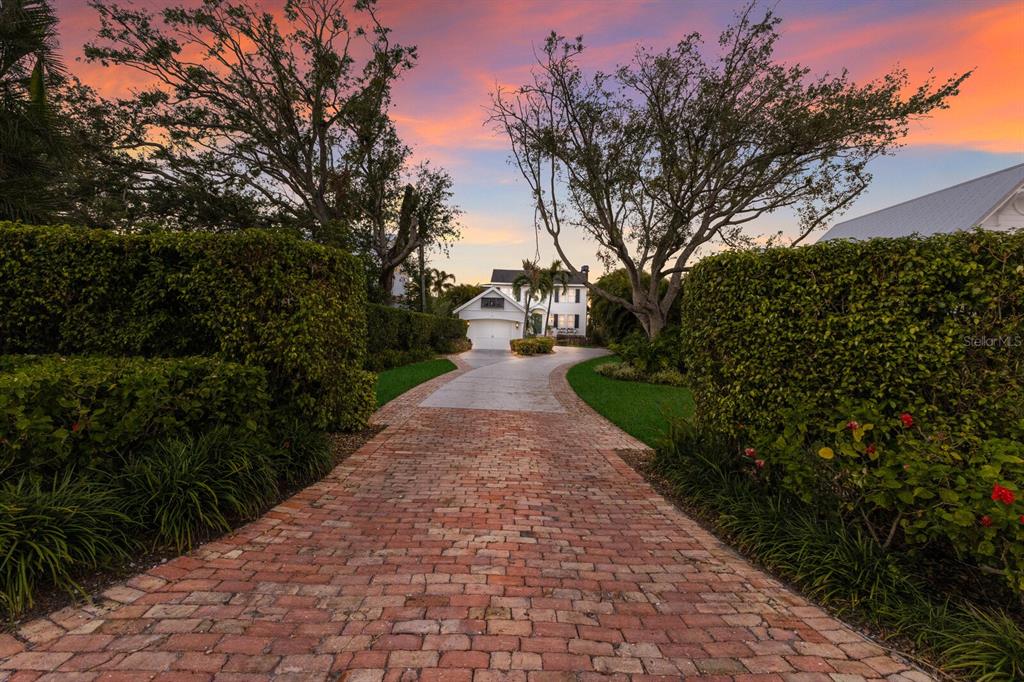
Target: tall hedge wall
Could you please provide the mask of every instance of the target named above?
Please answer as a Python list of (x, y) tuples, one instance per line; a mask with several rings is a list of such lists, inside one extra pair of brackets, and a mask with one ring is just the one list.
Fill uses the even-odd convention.
[(209, 355), (265, 368), (274, 404), (292, 406), (322, 428), (354, 428), (363, 424), (374, 408), (373, 377), (363, 370), (365, 347), (365, 290), (361, 265), (356, 258), (338, 250), (263, 231), (246, 231), (230, 235), (166, 233), (120, 235), (105, 231), (66, 227), (35, 227), (0, 222), (0, 353), (40, 353), (163, 356)]
[(800, 405), (832, 409), (845, 402), (864, 400), (898, 412), (913, 410), (922, 418), (936, 417), (981, 436), (1004, 433), (1024, 417), (1024, 233), (969, 232), (928, 238), (883, 239), (859, 242), (832, 241), (801, 248), (726, 253), (701, 261), (687, 277), (682, 306), (682, 343), (702, 422), (731, 433), (741, 424), (754, 428), (777, 428), (783, 412)]
[(456, 352), (468, 348), (466, 336), (468, 325), (464, 320), (421, 313), (380, 305), (369, 305), (367, 315), (367, 368), (377, 371), (408, 363), (426, 359), (434, 355)]
[(848, 524), (864, 527), (882, 548), (912, 550), (917, 556), (950, 557), (1002, 572), (1010, 588), (1024, 594), (1024, 233), (971, 232), (927, 238), (881, 239), (862, 243), (832, 242), (802, 248), (724, 254), (701, 262), (688, 277), (683, 301), (682, 346), (696, 403), (696, 433), (718, 446), (721, 463), (771, 488), (779, 485), (820, 509), (840, 513)]

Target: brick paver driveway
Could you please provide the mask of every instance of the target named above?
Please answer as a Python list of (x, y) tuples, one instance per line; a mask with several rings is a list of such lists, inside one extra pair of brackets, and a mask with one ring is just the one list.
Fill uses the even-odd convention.
[[(616, 449), (643, 447), (583, 406), (564, 383), (565, 368), (591, 351), (558, 348), (558, 357), (521, 359), (476, 353), (460, 359), (461, 369), (406, 393), (376, 416), (391, 425), (327, 477), (235, 533), (112, 589), (94, 607), (58, 612), (21, 630), (19, 639), (0, 635), (0, 668), (14, 679), (190, 679), (502, 680), (675, 679), (699, 675), (721, 680), (793, 680), (928, 679), (753, 568), (668, 503), (615, 454)], [(429, 407), (460, 400), (448, 386), (476, 394), (470, 406)], [(541, 410), (524, 411), (524, 393), (539, 392)]]

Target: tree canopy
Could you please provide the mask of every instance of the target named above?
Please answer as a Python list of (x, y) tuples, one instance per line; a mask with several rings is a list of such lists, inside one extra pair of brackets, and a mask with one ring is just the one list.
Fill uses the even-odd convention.
[(946, 105), (969, 73), (912, 85), (906, 71), (899, 68), (868, 82), (855, 84), (847, 73), (814, 75), (804, 65), (779, 63), (775, 58), (780, 18), (751, 4), (722, 32), (712, 55), (696, 32), (661, 52), (638, 47), (631, 62), (611, 72), (585, 73), (579, 62), (584, 50), (583, 38), (569, 39), (552, 32), (544, 44), (530, 82), (514, 90), (499, 88), (492, 95), (491, 120), (509, 140), (513, 160), (532, 191), (538, 218), (570, 272), (579, 272), (562, 248), (565, 233), (576, 230), (595, 242), (607, 269), (624, 268), (631, 284), (628, 298), (588, 282), (590, 290), (624, 307), (637, 317), (649, 336), (656, 336), (663, 326), (693, 257), (705, 246), (732, 247), (783, 243), (782, 235), (753, 234), (751, 222), (780, 209), (794, 210), (799, 222), (793, 245), (846, 209), (871, 181), (867, 163), (896, 149), (912, 121)]

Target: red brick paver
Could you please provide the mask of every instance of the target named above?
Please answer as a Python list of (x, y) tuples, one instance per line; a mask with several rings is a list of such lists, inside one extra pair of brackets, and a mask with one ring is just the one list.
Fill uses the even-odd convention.
[(643, 447), (593, 413), (567, 388), (563, 368), (551, 376), (551, 388), (568, 413), (507, 412), (417, 408), (423, 397), (467, 368), (463, 366), (408, 393), (377, 414), (391, 425), (325, 478), (231, 535), (111, 589), (95, 605), (62, 611), (24, 626), (15, 637), (0, 634), (0, 679), (23, 680), (240, 680), (281, 679), (525, 681), (705, 677), (717, 680), (930, 680), (749, 565), (661, 497), (614, 453), (616, 449)]

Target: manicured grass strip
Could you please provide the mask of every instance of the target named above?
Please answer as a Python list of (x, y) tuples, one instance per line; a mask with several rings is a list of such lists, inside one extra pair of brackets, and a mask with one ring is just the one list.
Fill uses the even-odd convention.
[(435, 359), (398, 367), (379, 373), (376, 386), (377, 403), (378, 407), (383, 405), (412, 388), (435, 377), (456, 369), (455, 365), (447, 359)]
[(692, 395), (688, 389), (679, 387), (617, 380), (599, 375), (594, 370), (595, 366), (615, 360), (611, 357), (601, 357), (575, 365), (568, 371), (567, 378), (574, 391), (592, 408), (623, 430), (651, 447), (655, 447), (667, 435), (669, 420), (692, 416), (694, 407)]

